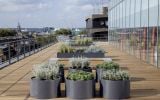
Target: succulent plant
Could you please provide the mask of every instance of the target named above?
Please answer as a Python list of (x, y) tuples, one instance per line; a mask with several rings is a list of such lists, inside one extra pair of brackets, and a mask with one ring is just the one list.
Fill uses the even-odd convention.
[(85, 80), (83, 81), (87, 80), (91, 80), (94, 79), (94, 75), (92, 73), (88, 72), (80, 71), (76, 71), (78, 72), (72, 72), (67, 75), (67, 79), (76, 81), (81, 80)]
[(119, 70), (107, 70), (109, 71), (104, 71), (102, 74), (102, 79), (107, 80), (117, 81), (120, 80), (130, 80), (130, 76), (129, 76), (128, 72)]
[(89, 67), (90, 64), (88, 58), (80, 57), (76, 58), (70, 58), (70, 60), (69, 61), (72, 67), (81, 68), (85, 67)]
[(116, 69), (118, 70), (119, 68), (119, 64), (116, 63), (112, 61), (108, 62), (105, 62), (101, 64), (96, 65), (97, 68), (101, 68), (105, 70), (109, 70)]
[(60, 64), (57, 62), (44, 62), (46, 63), (39, 64), (34, 66), (33, 70), (32, 71), (33, 77), (41, 80), (54, 80), (58, 78), (59, 76), (59, 69), (61, 65), (62, 64)]
[(97, 46), (92, 45), (84, 51), (87, 53), (91, 52), (94, 53), (100, 52), (105, 53), (105, 51), (101, 48)]

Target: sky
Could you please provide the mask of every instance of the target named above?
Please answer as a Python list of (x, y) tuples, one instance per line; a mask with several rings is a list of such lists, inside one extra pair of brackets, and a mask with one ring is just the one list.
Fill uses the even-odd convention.
[(0, 0), (0, 27), (7, 28), (17, 27), (18, 22), (20, 23), (21, 27), (29, 28), (48, 27), (53, 27), (60, 28), (65, 27), (63, 28), (80, 27), (85, 27), (85, 18), (93, 13), (100, 11), (96, 8), (100, 8), (102, 3), (103, 2), (107, 3), (107, 0)]

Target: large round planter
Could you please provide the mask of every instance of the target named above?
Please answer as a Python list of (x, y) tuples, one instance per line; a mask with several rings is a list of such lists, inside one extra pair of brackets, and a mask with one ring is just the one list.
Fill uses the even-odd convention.
[(97, 68), (96, 71), (96, 82), (100, 82), (103, 70), (102, 68)]
[(128, 80), (120, 81), (116, 81), (106, 80), (102, 79), (101, 82), (102, 82), (103, 90), (103, 97), (106, 99), (126, 99), (130, 97), (130, 81)]
[(30, 94), (31, 96), (36, 98), (39, 99), (49, 99), (58, 97), (58, 95), (59, 93), (57, 92), (61, 90), (58, 90), (60, 85), (60, 79), (52, 80), (41, 80), (34, 78), (32, 78), (30, 82)]
[(66, 79), (66, 94), (68, 98), (73, 99), (84, 99), (82, 100), (86, 99), (90, 99), (94, 97), (95, 93), (95, 81), (94, 80), (80, 81), (75, 81)]

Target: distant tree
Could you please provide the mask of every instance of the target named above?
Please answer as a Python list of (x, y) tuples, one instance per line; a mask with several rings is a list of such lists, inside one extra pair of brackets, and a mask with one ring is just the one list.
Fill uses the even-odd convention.
[(15, 30), (8, 29), (0, 29), (0, 37), (15, 36), (17, 33)]
[(54, 33), (57, 35), (72, 35), (72, 31), (69, 29), (65, 29), (63, 28), (58, 30)]

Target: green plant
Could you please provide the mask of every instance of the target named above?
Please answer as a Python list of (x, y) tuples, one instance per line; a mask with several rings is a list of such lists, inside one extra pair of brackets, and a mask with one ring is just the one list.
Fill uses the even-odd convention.
[(94, 75), (92, 73), (88, 72), (80, 71), (76, 71), (78, 72), (73, 72), (68, 74), (67, 77), (67, 79), (76, 81), (80, 80), (84, 80), (82, 81), (86, 80), (90, 80), (94, 79)]
[(61, 65), (62, 64), (60, 64), (57, 62), (46, 62), (48, 63), (44, 63), (36, 65), (35, 65), (32, 71), (33, 77), (41, 80), (54, 80), (58, 78), (59, 76), (59, 69)]
[(105, 53), (105, 52), (102, 48), (92, 45), (84, 51), (87, 53), (91, 52), (94, 53), (100, 52)]
[(91, 38), (85, 38), (81, 39), (82, 38), (78, 39), (75, 41), (75, 45), (81, 45), (79, 46), (89, 45), (93, 42)]
[(73, 53), (75, 50), (71, 47), (67, 45), (63, 44), (62, 44), (59, 51), (61, 53)]
[(105, 62), (101, 64), (96, 65), (97, 68), (101, 68), (106, 70), (119, 69), (119, 64), (116, 63), (112, 61), (108, 62)]
[(90, 64), (88, 58), (80, 57), (76, 58), (70, 58), (69, 61), (72, 67), (81, 68), (85, 67), (89, 67)]
[(130, 76), (129, 76), (128, 72), (119, 70), (107, 70), (109, 71), (104, 71), (102, 75), (102, 79), (107, 80), (117, 81), (120, 80), (130, 80)]

